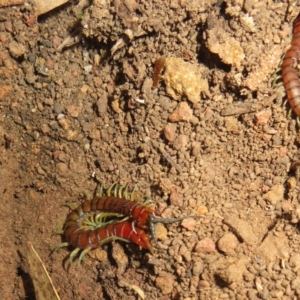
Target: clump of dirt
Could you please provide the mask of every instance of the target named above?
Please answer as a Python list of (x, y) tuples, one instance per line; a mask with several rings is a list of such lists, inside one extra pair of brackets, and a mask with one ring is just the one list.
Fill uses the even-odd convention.
[[(295, 118), (288, 115), (283, 103), (284, 91), (275, 77), (281, 57), (290, 42), (293, 21), (299, 13), (299, 5), (293, 1), (171, 1), (167, 6), (165, 1), (129, 1), (96, 0), (81, 14), (75, 13), (77, 4), (69, 3), (34, 20), (34, 6), (28, 2), (22, 6), (0, 8), (0, 152), (1, 235), (0, 270), (2, 299), (35, 299), (26, 254), (27, 241), (31, 242), (43, 261), (62, 299), (203, 299), (291, 299), (299, 297), (299, 237), (297, 227), (299, 220), (299, 134)], [(62, 206), (67, 202), (80, 203), (80, 195), (85, 191), (92, 194), (99, 181), (108, 187), (112, 182), (137, 184), (139, 191), (157, 201), (157, 209), (164, 218), (196, 215), (200, 217), (160, 228), (160, 243), (166, 254), (153, 256), (133, 244), (109, 243), (85, 258), (79, 267), (75, 262), (67, 273), (64, 262), (72, 249), (63, 249), (48, 256), (62, 238), (51, 234), (61, 228), (69, 209)], [(182, 73), (175, 85), (185, 88), (170, 92), (171, 79), (179, 75), (178, 69), (168, 67), (168, 61), (191, 67)], [(159, 75), (161, 79), (153, 89), (153, 74), (156, 60), (163, 56), (166, 64)], [(186, 82), (194, 83), (191, 95)]]

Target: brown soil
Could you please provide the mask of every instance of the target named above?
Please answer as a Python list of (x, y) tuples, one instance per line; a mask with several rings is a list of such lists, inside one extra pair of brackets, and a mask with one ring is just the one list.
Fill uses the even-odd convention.
[[(137, 291), (143, 292), (147, 299), (295, 299), (300, 298), (300, 237), (297, 226), (299, 217), (299, 170), (297, 162), (290, 171), (291, 163), (299, 161), (299, 133), (294, 115), (288, 116), (280, 80), (274, 85), (272, 81), (281, 57), (290, 41), (293, 21), (300, 10), (294, 1), (184, 1), (134, 1), (96, 1), (81, 15), (72, 3), (39, 17), (35, 23), (31, 4), (0, 9), (0, 152), (1, 238), (0, 267), (1, 299), (35, 299), (26, 252), (26, 245), (29, 240), (41, 257), (62, 299), (139, 299)], [(160, 226), (160, 242), (168, 255), (151, 255), (134, 244), (110, 243), (86, 257), (80, 267), (75, 262), (67, 272), (64, 262), (72, 248), (64, 248), (50, 256), (51, 252), (62, 239), (51, 234), (61, 228), (69, 209), (62, 205), (68, 202), (80, 203), (83, 191), (93, 193), (99, 181), (108, 187), (112, 182), (136, 184), (142, 192), (156, 200), (163, 217), (176, 217), (184, 215), (200, 215), (198, 219), (188, 219), (179, 224)], [(151, 89), (155, 62), (161, 56), (166, 58), (159, 61), (165, 69), (156, 89)], [(79, 42), (57, 51), (66, 38), (75, 30)]]

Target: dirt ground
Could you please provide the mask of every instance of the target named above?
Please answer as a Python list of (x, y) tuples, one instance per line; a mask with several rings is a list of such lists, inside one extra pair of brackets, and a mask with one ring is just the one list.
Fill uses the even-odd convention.
[[(295, 117), (284, 104), (285, 96), (280, 79), (274, 80), (282, 56), (291, 40), (293, 21), (300, 11), (298, 1), (214, 0), (207, 1), (165, 0), (140, 1), (136, 0), (97, 0), (82, 13), (74, 1), (35, 19), (33, 5), (29, 2), (24, 5), (0, 9), (0, 221), (0, 283), (1, 299), (35, 299), (25, 244), (31, 242), (46, 266), (61, 299), (300, 299), (300, 236), (298, 225), (300, 216), (299, 193), (300, 136)], [(67, 202), (81, 203), (84, 190), (92, 195), (99, 181), (108, 186), (113, 183), (137, 185), (140, 191), (155, 200), (163, 218), (195, 215), (199, 218), (189, 218), (179, 223), (156, 227), (159, 241), (166, 254), (153, 255), (134, 244), (118, 242), (108, 244), (86, 256), (80, 266), (76, 262), (67, 270), (65, 262), (72, 248), (64, 248), (50, 255), (62, 238), (52, 234), (61, 229), (69, 209), (63, 205)]]

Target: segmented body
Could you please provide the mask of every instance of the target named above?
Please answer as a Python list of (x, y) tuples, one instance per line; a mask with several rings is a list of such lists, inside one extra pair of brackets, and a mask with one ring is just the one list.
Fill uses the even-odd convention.
[(293, 31), (293, 36), (290, 49), (286, 53), (282, 65), (282, 77), (287, 96), (288, 101), (292, 109), (298, 117), (300, 114), (300, 82), (297, 69), (298, 61), (300, 54), (300, 14), (294, 22)]
[(128, 192), (128, 186), (124, 186), (112, 185), (106, 192), (105, 196), (101, 187), (99, 196), (95, 196), (92, 200), (86, 200), (69, 214), (63, 228), (63, 232), (66, 242), (58, 245), (54, 251), (63, 247), (70, 245), (75, 248), (70, 255), (70, 263), (73, 259), (81, 250), (83, 250), (79, 256), (79, 263), (86, 253), (106, 243), (116, 240), (128, 242), (132, 242), (153, 253), (153, 250), (148, 233), (150, 230), (151, 237), (158, 248), (161, 249), (157, 241), (154, 228), (155, 223), (173, 223), (182, 220), (187, 217), (164, 219), (155, 217), (154, 201), (150, 200), (143, 200), (144, 198), (136, 195), (134, 190)]
[(144, 229), (148, 229), (151, 225), (151, 218), (154, 217), (154, 209), (153, 207), (138, 203), (124, 198), (120, 198), (109, 196), (104, 196), (100, 197), (96, 197), (92, 200), (90, 204), (92, 210), (96, 210), (98, 211), (119, 213), (125, 216), (131, 217), (137, 226)]
[[(95, 197), (94, 199), (85, 201), (69, 214), (64, 225), (64, 235), (67, 242), (74, 247), (82, 249), (89, 248), (93, 249), (96, 248), (112, 239), (120, 238), (129, 241), (133, 242), (145, 249), (152, 249), (148, 238), (143, 230), (138, 227), (134, 227), (134, 223), (126, 220), (128, 219), (123, 211), (120, 214), (114, 205), (115, 210), (112, 210), (113, 206), (106, 207), (105, 204), (108, 204), (108, 201), (100, 201), (102, 198), (107, 199), (120, 199), (112, 197)], [(135, 202), (123, 199), (123, 200), (133, 203)], [(121, 201), (112, 201), (116, 204)]]
[(66, 240), (68, 244), (76, 248), (84, 249), (88, 248), (93, 249), (97, 248), (102, 245), (111, 241), (120, 239), (129, 242), (133, 242), (138, 245), (145, 249), (152, 251), (152, 247), (149, 238), (144, 230), (137, 227), (134, 227), (132, 222), (128, 221), (120, 221), (122, 222), (112, 223), (104, 226), (94, 230), (84, 230), (75, 226), (71, 226), (64, 230), (64, 235)]

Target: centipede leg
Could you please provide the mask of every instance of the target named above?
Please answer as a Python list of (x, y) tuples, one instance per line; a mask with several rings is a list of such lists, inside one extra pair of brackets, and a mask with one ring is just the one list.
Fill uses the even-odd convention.
[(126, 184), (124, 194), (125, 199), (128, 199), (129, 198), (128, 194), (129, 188), (129, 184)]
[(98, 188), (98, 193), (99, 197), (102, 197), (103, 195), (103, 183), (101, 183), (99, 190)]
[(63, 243), (61, 243), (56, 246), (51, 252), (50, 255), (51, 255), (55, 252), (64, 247), (70, 246), (69, 245), (69, 243), (65, 242)]
[(72, 265), (73, 261), (73, 260), (77, 255), (80, 251), (82, 249), (78, 248), (76, 248), (70, 253), (69, 260), (69, 264)]
[(107, 190), (106, 192), (107, 196), (109, 196), (110, 198), (112, 191), (112, 190), (116, 184), (117, 183), (113, 183)]

